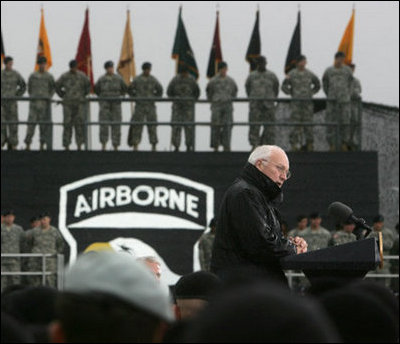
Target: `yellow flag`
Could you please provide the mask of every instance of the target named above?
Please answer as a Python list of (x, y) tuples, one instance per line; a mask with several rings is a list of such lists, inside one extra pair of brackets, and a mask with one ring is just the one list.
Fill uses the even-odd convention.
[(127, 85), (129, 85), (131, 81), (135, 76), (136, 74), (134, 57), (133, 44), (133, 38), (130, 25), (130, 12), (128, 9), (127, 14), (127, 18), (123, 40), (122, 45), (121, 51), (120, 58), (117, 69), (118, 73), (120, 74)]
[(47, 61), (47, 65), (46, 70), (48, 70), (52, 65), (52, 61), (50, 47), (44, 20), (44, 12), (42, 8), (41, 11), (41, 20), (40, 25), (39, 40), (37, 50), (37, 54), (35, 64), (35, 70), (37, 71), (39, 67), (38, 68), (37, 59), (41, 56), (42, 56), (46, 57)]
[(352, 62), (354, 35), (355, 10), (353, 9), (351, 18), (347, 26), (339, 46), (338, 51), (342, 51), (345, 55), (345, 59), (344, 63), (349, 66)]

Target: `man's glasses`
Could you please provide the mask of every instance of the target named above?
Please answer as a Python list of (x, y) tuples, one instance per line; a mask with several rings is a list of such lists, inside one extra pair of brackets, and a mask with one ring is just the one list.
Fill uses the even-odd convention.
[(276, 167), (278, 171), (282, 174), (285, 174), (287, 180), (288, 179), (292, 176), (292, 174), (290, 170), (286, 170), (282, 165), (278, 164), (275, 163), (265, 159), (261, 159), (262, 161), (270, 163)]

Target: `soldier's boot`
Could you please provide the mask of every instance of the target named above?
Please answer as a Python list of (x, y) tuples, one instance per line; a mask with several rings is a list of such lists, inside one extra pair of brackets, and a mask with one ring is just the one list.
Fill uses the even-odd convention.
[(118, 151), (118, 146), (116, 145), (113, 146), (114, 150), (114, 151)]
[(329, 148), (330, 152), (335, 152), (336, 150), (336, 149), (335, 145), (330, 145), (330, 150)]
[(152, 144), (152, 151), (155, 152), (156, 150), (156, 144)]
[(194, 150), (193, 147), (193, 146), (188, 145), (187, 148), (187, 152), (192, 152)]
[(82, 146), (80, 143), (77, 147), (77, 150), (80, 151), (82, 150)]
[(69, 151), (69, 146), (65, 146), (65, 151)]
[(294, 152), (298, 151), (299, 150), (296, 144), (291, 144), (291, 151)]
[(174, 152), (179, 152), (179, 147), (178, 146), (174, 146)]
[(40, 143), (40, 151), (44, 151), (45, 149), (45, 143)]
[(309, 151), (310, 152), (314, 150), (313, 143), (307, 143), (306, 147), (306, 151)]
[(28, 143), (27, 142), (25, 150), (28, 151), (30, 151), (30, 144)]
[(345, 151), (344, 152), (348, 151), (348, 147), (347, 144), (343, 143), (341, 146), (341, 151)]
[(230, 148), (228, 147), (224, 147), (224, 152), (230, 152)]
[(136, 151), (138, 151), (138, 144), (134, 144), (133, 146), (133, 150)]
[(214, 147), (214, 152), (218, 152), (219, 147)]
[(104, 142), (102, 145), (102, 151), (106, 151), (106, 145)]

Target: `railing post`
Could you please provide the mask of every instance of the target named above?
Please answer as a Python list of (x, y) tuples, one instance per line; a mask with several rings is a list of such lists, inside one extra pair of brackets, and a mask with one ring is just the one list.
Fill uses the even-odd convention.
[(42, 254), (42, 285), (45, 286), (46, 284), (46, 261), (45, 254)]
[(58, 290), (63, 290), (64, 286), (64, 255), (60, 254), (57, 254), (57, 286)]
[(47, 150), (53, 150), (53, 132), (52, 113), (52, 109), (51, 104), (52, 106), (51, 98), (49, 98), (47, 102), (48, 106), (47, 107), (48, 116), (47, 117), (49, 122), (47, 125), (48, 127), (46, 131), (48, 132), (48, 142), (46, 142), (47, 146)]

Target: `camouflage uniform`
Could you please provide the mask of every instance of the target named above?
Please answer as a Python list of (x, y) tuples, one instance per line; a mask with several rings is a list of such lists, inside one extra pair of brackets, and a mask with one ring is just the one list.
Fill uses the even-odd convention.
[[(255, 71), (251, 72), (246, 81), (245, 87), (248, 97), (267, 98), (277, 98), (279, 91), (279, 82), (275, 74), (268, 70), (263, 71)], [(275, 123), (275, 113), (276, 107), (273, 101), (253, 100), (250, 104), (249, 122), (262, 122)], [(257, 146), (263, 144), (275, 144), (275, 128), (272, 126), (264, 126), (264, 130), (260, 139), (260, 125), (250, 125), (249, 136), (249, 141), (252, 146)]]
[(85, 131), (85, 111), (87, 102), (86, 102), (85, 97), (90, 91), (90, 82), (86, 75), (79, 71), (76, 72), (68, 71), (59, 78), (56, 83), (56, 93), (63, 99), (64, 121), (63, 146), (68, 148), (71, 143), (72, 131), (72, 126), (75, 126), (75, 137), (78, 147), (84, 143)]
[(308, 251), (311, 251), (321, 249), (328, 247), (329, 244), (331, 239), (331, 233), (326, 229), (320, 226), (318, 229), (314, 230), (311, 229), (311, 227), (307, 227), (301, 235), (307, 243), (308, 245)]
[[(55, 82), (53, 76), (47, 72), (33, 72), (28, 79), (28, 92), (31, 97), (43, 97), (52, 98), (55, 92)], [(44, 121), (51, 122), (49, 107), (52, 104), (46, 100), (31, 100), (30, 104), (28, 122), (33, 123), (28, 125), (27, 132), (25, 139), (25, 143), (29, 145), (31, 144), (37, 121)], [(40, 143), (49, 145), (51, 138), (51, 124), (40, 124)]]
[[(141, 137), (143, 128), (143, 124), (135, 124), (145, 121), (156, 122), (157, 118), (155, 102), (151, 101), (136, 101), (135, 111), (132, 115), (131, 122), (136, 123), (131, 126), (128, 142), (129, 146), (137, 146), (141, 141)], [(146, 76), (142, 74), (134, 78), (128, 89), (129, 95), (133, 97), (161, 97), (163, 91), (163, 87), (153, 75)], [(148, 125), (148, 133), (150, 142), (153, 146), (158, 143), (157, 133), (155, 125)]]
[(351, 125), (350, 140), (352, 147), (360, 149), (362, 147), (359, 147), (360, 143), (359, 127), (361, 124), (361, 94), (362, 90), (360, 80), (354, 77), (353, 76), (353, 81), (351, 85), (351, 119), (350, 121)]
[(340, 230), (335, 233), (332, 236), (331, 242), (332, 246), (342, 245), (343, 244), (355, 241), (357, 240), (357, 236), (352, 233), (347, 232), (343, 230)]
[[(127, 86), (121, 77), (116, 74), (107, 74), (107, 73), (98, 79), (94, 87), (95, 93), (100, 97), (119, 97), (124, 95), (127, 91)], [(101, 100), (99, 103), (100, 110), (99, 115), (99, 120), (109, 122), (120, 123), (122, 119), (121, 101), (111, 101)], [(113, 147), (119, 147), (121, 140), (121, 129), (120, 125), (111, 125), (111, 137)], [(100, 141), (102, 145), (106, 144), (109, 138), (109, 124), (102, 124), (100, 127)]]
[(293, 229), (289, 231), (287, 237), (293, 237), (293, 238), (297, 236), (302, 236), (305, 231), (305, 229), (301, 230), (296, 227), (296, 228)]
[[(10, 227), (7, 227), (4, 223), (1, 226), (1, 253), (21, 253), (24, 240), (24, 232), (21, 226), (14, 224)], [(1, 260), (1, 272), (17, 272), (21, 271), (21, 265), (20, 258), (11, 258), (3, 257)], [(1, 292), (6, 287), (10, 285), (19, 284), (21, 280), (19, 276), (1, 276)]]
[[(233, 110), (232, 99), (236, 98), (238, 90), (237, 86), (234, 80), (228, 76), (223, 77), (219, 73), (209, 81), (206, 89), (207, 99), (211, 101), (212, 122), (211, 133), (211, 142), (210, 146), (215, 149), (222, 145), (225, 151), (230, 151), (231, 136), (233, 117)], [(226, 126), (217, 126), (222, 124)]]
[(208, 271), (210, 271), (210, 265), (212, 252), (212, 248), (215, 237), (215, 233), (214, 233), (210, 232), (205, 233), (200, 237), (199, 242), (199, 258), (201, 270)]
[[(23, 78), (17, 71), (13, 70), (7, 70), (5, 69), (1, 71), (1, 96), (4, 97), (22, 96), (25, 92), (26, 88), (26, 84)], [(12, 146), (18, 146), (18, 124), (1, 124), (1, 148), (6, 143)], [(18, 121), (17, 102), (12, 100), (1, 100), (1, 121)]]
[[(62, 254), (64, 249), (64, 241), (59, 231), (55, 227), (51, 226), (48, 230), (43, 230), (40, 226), (26, 232), (26, 245), (29, 252), (33, 253), (58, 254)], [(28, 264), (29, 271), (42, 271), (42, 258), (30, 258)], [(48, 257), (46, 260), (46, 272), (57, 272), (57, 257)], [(36, 286), (42, 285), (42, 276), (29, 276), (29, 285)], [(53, 287), (57, 287), (57, 279), (55, 274), (46, 276), (46, 285)]]
[[(173, 78), (168, 86), (167, 91), (168, 97), (181, 97), (198, 99), (200, 95), (200, 89), (195, 79), (189, 74), (187, 76), (180, 74)], [(172, 107), (172, 122), (193, 122), (195, 115), (195, 101), (174, 101)], [(185, 143), (189, 150), (193, 150), (194, 144), (194, 126), (184, 126), (185, 134)], [(181, 142), (181, 126), (172, 126), (171, 144), (178, 150)]]
[[(350, 145), (350, 126), (349, 128), (351, 113), (351, 86), (353, 78), (352, 71), (348, 66), (344, 66), (337, 68), (333, 66), (326, 69), (322, 79), (324, 91), (328, 98), (336, 99), (333, 101), (328, 101), (326, 109), (326, 121), (346, 125), (340, 127), (340, 131), (341, 145)], [(336, 143), (336, 127), (327, 127), (327, 140), (332, 149)]]
[[(290, 71), (287, 77), (284, 81), (281, 88), (284, 93), (290, 95), (294, 98), (306, 99), (310, 99), (310, 101), (291, 101), (291, 121), (296, 122), (313, 122), (313, 117), (314, 107), (311, 99), (320, 89), (320, 83), (318, 77), (308, 69), (301, 70), (297, 68)], [(305, 142), (309, 149), (313, 149), (311, 147), (313, 143), (313, 127), (298, 127), (293, 127), (290, 137), (290, 143), (293, 148), (297, 150), (303, 146), (304, 137), (305, 138)]]

